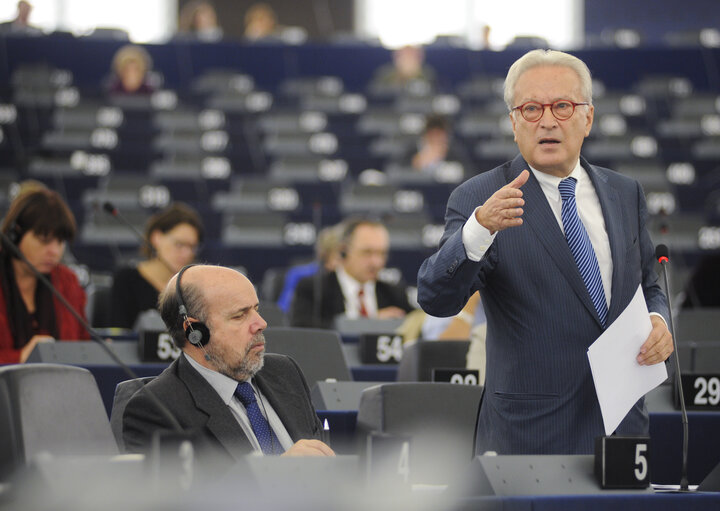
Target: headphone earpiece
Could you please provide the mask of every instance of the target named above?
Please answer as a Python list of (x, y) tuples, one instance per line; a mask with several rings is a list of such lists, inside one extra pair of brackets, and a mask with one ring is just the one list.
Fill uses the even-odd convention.
[(8, 228), (6, 234), (9, 240), (15, 245), (16, 245), (21, 241), (22, 237), (22, 232), (20, 228), (15, 221)]
[[(179, 272), (176, 279), (176, 295), (178, 302), (178, 312), (180, 316), (188, 325), (184, 330), (186, 339), (194, 346), (203, 348), (210, 340), (210, 331), (206, 324), (198, 321), (192, 323), (188, 319), (188, 314), (182, 293), (181, 283), (181, 279), (185, 271), (195, 264), (190, 264), (182, 268)], [(206, 353), (206, 360), (208, 359)]]
[(189, 324), (185, 331), (185, 335), (188, 341), (193, 345), (197, 347), (203, 347), (210, 341), (210, 332), (208, 327), (203, 322), (194, 322)]

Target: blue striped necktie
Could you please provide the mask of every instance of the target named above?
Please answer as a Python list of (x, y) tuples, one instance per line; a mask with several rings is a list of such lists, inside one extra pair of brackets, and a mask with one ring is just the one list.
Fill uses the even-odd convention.
[(598, 262), (591, 242), (577, 211), (575, 195), (576, 179), (570, 177), (561, 181), (558, 186), (562, 201), (561, 216), (567, 242), (575, 260), (582, 278), (587, 288), (602, 325), (605, 326), (607, 317), (608, 309)]
[(262, 450), (265, 455), (282, 454), (283, 450), (279, 441), (259, 407), (257, 401), (252, 385), (248, 382), (243, 382), (238, 384), (235, 394), (245, 406), (252, 429), (257, 439)]

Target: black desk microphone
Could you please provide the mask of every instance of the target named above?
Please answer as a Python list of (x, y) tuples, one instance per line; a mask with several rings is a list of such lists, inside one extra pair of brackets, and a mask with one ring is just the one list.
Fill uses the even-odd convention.
[(688, 478), (688, 439), (689, 435), (688, 430), (688, 422), (681, 377), (676, 333), (675, 332), (671, 299), (671, 294), (668, 281), (668, 271), (666, 266), (669, 262), (669, 251), (667, 246), (663, 244), (659, 244), (656, 248), (655, 253), (656, 258), (663, 268), (663, 272), (668, 303), (669, 311), (669, 318), (675, 356), (675, 379), (678, 391), (682, 417), (683, 431), (682, 465), (680, 487), (681, 492), (689, 491)]

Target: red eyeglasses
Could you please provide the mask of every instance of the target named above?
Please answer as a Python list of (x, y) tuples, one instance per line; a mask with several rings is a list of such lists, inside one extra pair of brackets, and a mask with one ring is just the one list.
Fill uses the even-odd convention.
[(530, 122), (538, 122), (544, 113), (545, 107), (550, 107), (551, 114), (558, 120), (568, 120), (574, 113), (576, 106), (590, 105), (588, 102), (574, 102), (570, 100), (561, 99), (552, 103), (544, 104), (534, 101), (529, 101), (511, 109), (520, 111), (524, 119)]

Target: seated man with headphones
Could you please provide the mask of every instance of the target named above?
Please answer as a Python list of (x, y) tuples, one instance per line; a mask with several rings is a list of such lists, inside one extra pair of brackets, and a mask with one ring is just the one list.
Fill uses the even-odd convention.
[(365, 318), (392, 319), (404, 317), (412, 308), (409, 302), (405, 286), (388, 283), (377, 279), (380, 273), (385, 267), (390, 249), (390, 237), (387, 229), (380, 221), (364, 218), (355, 218), (347, 221), (341, 239), (340, 262), (335, 271), (327, 272), (302, 279), (297, 285), (291, 308), (290, 323), (294, 326), (333, 329), (336, 316), (343, 315), (349, 318)]
[(128, 451), (148, 452), (155, 430), (172, 430), (172, 425), (152, 399), (151, 392), (164, 404), (187, 433), (200, 432), (195, 448), (198, 458), (227, 466), (254, 452), (268, 455), (333, 456), (333, 450), (322, 442), (323, 428), (313, 408), (307, 383), (297, 364), (287, 356), (265, 353), (263, 329), (268, 325), (258, 313), (258, 299), (252, 283), (237, 271), (220, 266), (192, 265), (183, 268), (169, 283), (159, 299), (160, 313), (175, 343), (184, 353), (161, 374), (136, 393), (128, 403), (123, 416), (123, 437)]

